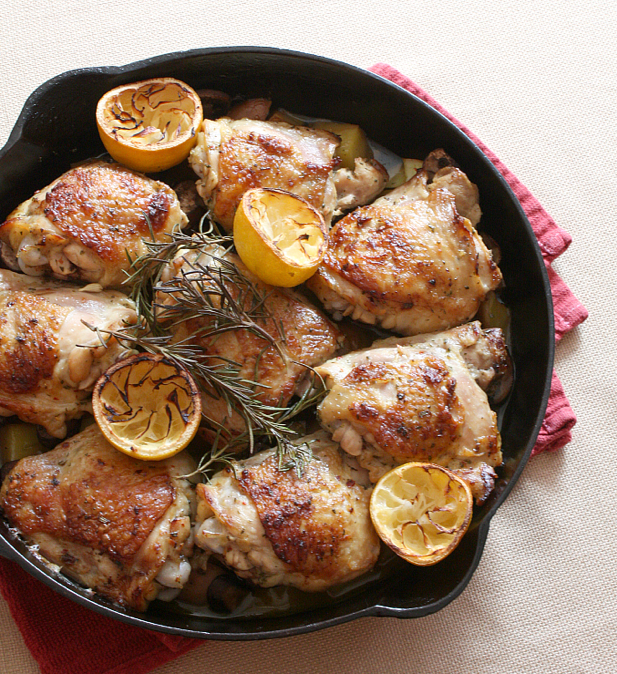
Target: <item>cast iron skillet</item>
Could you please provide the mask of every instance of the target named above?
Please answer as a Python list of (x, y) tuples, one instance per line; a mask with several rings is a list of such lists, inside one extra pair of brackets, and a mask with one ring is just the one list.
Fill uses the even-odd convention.
[(399, 87), (375, 75), (346, 64), (311, 55), (268, 48), (241, 47), (204, 49), (170, 54), (119, 67), (83, 69), (67, 72), (43, 84), (29, 97), (5, 147), (0, 152), (0, 223), (21, 202), (67, 170), (72, 163), (103, 152), (96, 128), (94, 110), (100, 95), (120, 84), (156, 76), (174, 76), (197, 88), (220, 89), (232, 95), (272, 97), (274, 104), (307, 115), (357, 123), (377, 142), (404, 157), (422, 157), (435, 148), (444, 147), (478, 186), (484, 215), (480, 226), (500, 244), (503, 256), (501, 266), (506, 284), (505, 298), (511, 310), (511, 348), (516, 374), (514, 387), (500, 414), (504, 461), (494, 494), (475, 512), (472, 527), (454, 553), (435, 567), (422, 568), (395, 561), (388, 576), (376, 580), (326, 606), (279, 617), (229, 619), (178, 613), (156, 601), (145, 614), (124, 610), (101, 599), (50, 570), (28, 550), (0, 517), (0, 552), (60, 594), (98, 612), (143, 627), (183, 636), (237, 640), (284, 636), (307, 632), (366, 616), (420, 617), (442, 609), (463, 591), (479, 562), (492, 518), (523, 470), (539, 431), (549, 396), (554, 350), (554, 328), (550, 286), (537, 241), (518, 201), (494, 166), (462, 132), (431, 107)]

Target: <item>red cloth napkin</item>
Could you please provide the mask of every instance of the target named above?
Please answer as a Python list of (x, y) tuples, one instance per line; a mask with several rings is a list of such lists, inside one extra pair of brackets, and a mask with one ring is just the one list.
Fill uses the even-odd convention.
[[(202, 641), (162, 634), (135, 627), (98, 615), (58, 595), (31, 577), (14, 563), (0, 558), (0, 591), (5, 599), (29, 649), (39, 664), (42, 674), (143, 674), (197, 647)], [(450, 119), (476, 143), (504, 176), (521, 203), (537, 236), (548, 270), (553, 294), (557, 339), (586, 319), (588, 313), (549, 264), (565, 251), (572, 238), (559, 228), (527, 189), (480, 140), (409, 79), (388, 65), (376, 64), (371, 70), (413, 93)], [(547, 413), (533, 454), (557, 450), (569, 442), (576, 419), (558, 378), (554, 374)]]

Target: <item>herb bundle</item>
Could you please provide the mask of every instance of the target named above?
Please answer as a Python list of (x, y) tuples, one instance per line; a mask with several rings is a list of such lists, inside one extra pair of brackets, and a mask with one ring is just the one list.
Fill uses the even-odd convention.
[[(275, 444), (280, 470), (295, 469), (301, 474), (312, 455), (307, 443), (293, 443), (295, 433), (289, 422), (302, 411), (316, 404), (323, 394), (323, 387), (307, 386), (304, 394), (290, 406), (266, 404), (258, 397), (264, 386), (257, 381), (258, 359), (253, 380), (241, 375), (241, 364), (223, 356), (210, 354), (201, 344), (224, 333), (237, 330), (248, 331), (264, 342), (263, 351), (277, 349), (284, 366), (285, 358), (280, 346), (286, 342), (283, 327), (267, 310), (267, 296), (228, 256), (233, 243), (231, 237), (218, 234), (205, 216), (197, 233), (187, 234), (175, 229), (164, 242), (144, 240), (148, 251), (131, 261), (130, 274), (126, 282), (131, 288), (139, 320), (137, 324), (99, 335), (103, 343), (111, 336), (128, 346), (152, 353), (161, 354), (192, 374), (205, 396), (224, 403), (228, 414), (222, 422), (208, 414), (208, 404), (203, 405), (203, 425), (212, 444), (202, 456), (196, 472), (207, 474), (220, 462), (230, 462), (233, 455), (246, 448), (252, 454), (258, 441)], [(233, 433), (227, 422), (240, 418), (244, 430)], [(312, 384), (316, 384), (315, 373), (311, 372)]]

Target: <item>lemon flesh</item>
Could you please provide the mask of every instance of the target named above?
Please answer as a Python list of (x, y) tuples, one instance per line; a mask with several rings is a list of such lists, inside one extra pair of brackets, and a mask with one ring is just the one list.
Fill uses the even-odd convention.
[(174, 363), (160, 355), (138, 354), (115, 364), (98, 379), (93, 395), (93, 408), (96, 421), (109, 442), (119, 450), (133, 457), (146, 460), (160, 460), (170, 457), (184, 449), (196, 434), (200, 422), (201, 410), (201, 398), (195, 382), (189, 374)]
[(181, 81), (171, 78), (157, 78), (121, 86), (106, 93), (97, 104), (96, 119), (100, 137), (108, 152), (115, 160), (132, 169), (148, 173), (165, 170), (185, 160), (196, 141), (196, 133), (203, 120), (203, 111), (200, 98), (193, 89)]
[(246, 192), (239, 203), (234, 219), (234, 242), (239, 256), (248, 269), (264, 282), (275, 286), (292, 287), (304, 282), (316, 271), (327, 249), (327, 230), (321, 214), (306, 201), (288, 192), (274, 189), (256, 188)]
[(370, 512), (373, 523), (380, 538), (401, 557), (414, 564), (422, 566), (435, 564), (453, 551), (461, 540), (471, 521), (473, 502), (471, 493), (467, 484), (452, 472), (436, 464), (422, 463), (408, 463), (391, 470), (378, 481), (371, 497)]

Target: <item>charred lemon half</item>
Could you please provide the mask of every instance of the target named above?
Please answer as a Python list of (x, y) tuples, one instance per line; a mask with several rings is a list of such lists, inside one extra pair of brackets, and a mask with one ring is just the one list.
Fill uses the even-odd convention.
[(101, 139), (106, 149), (114, 159), (129, 168), (146, 173), (163, 171), (185, 160), (196, 141), (196, 133), (203, 120), (203, 110), (201, 100), (197, 93), (186, 84), (173, 78), (156, 78), (117, 87), (104, 94), (97, 104), (96, 121)]
[(199, 426), (201, 414), (201, 398), (196, 383), (188, 372), (169, 359), (159, 354), (141, 353), (120, 361), (107, 370), (96, 383), (93, 394), (93, 409), (95, 418), (102, 432), (110, 443), (125, 454), (144, 460), (160, 460), (171, 457), (185, 448), (195, 435)]
[(256, 188), (245, 192), (236, 210), (233, 227), (234, 242), (239, 256), (248, 269), (264, 282), (273, 286), (292, 287), (304, 282), (315, 273), (326, 251), (328, 240), (327, 229), (321, 214), (305, 200), (283, 190)]
[(389, 471), (375, 484), (370, 503), (370, 514), (378, 535), (394, 552), (412, 564), (426, 566), (439, 562), (454, 550), (467, 530), (472, 517), (473, 501), (469, 486), (452, 472), (441, 466), (429, 463), (408, 463)]

